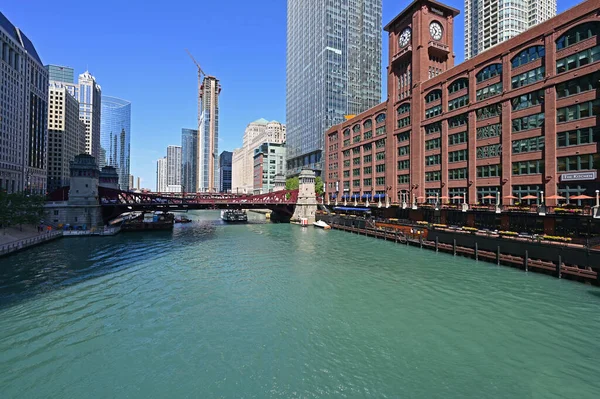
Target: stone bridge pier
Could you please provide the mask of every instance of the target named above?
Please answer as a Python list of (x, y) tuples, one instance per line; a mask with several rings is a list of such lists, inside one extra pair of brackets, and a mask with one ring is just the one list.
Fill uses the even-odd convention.
[(302, 218), (307, 218), (309, 223), (314, 223), (317, 209), (317, 201), (315, 191), (315, 173), (311, 170), (303, 169), (299, 176), (299, 188), (298, 197), (294, 213), (291, 220), (299, 220)]

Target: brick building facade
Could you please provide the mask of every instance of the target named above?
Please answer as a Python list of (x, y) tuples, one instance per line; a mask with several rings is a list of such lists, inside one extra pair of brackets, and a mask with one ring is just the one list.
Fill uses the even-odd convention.
[[(542, 194), (568, 198), (582, 194), (593, 196), (600, 187), (597, 170), (600, 166), (598, 143), (600, 139), (600, 14), (595, 0), (588, 0), (545, 22), (455, 67), (453, 49), (453, 19), (459, 11), (432, 0), (415, 0), (384, 28), (389, 34), (388, 97), (386, 101), (327, 131), (326, 135), (325, 178), (327, 196), (334, 197), (385, 194), (394, 202), (426, 202), (429, 197), (451, 200), (462, 196), (470, 204), (495, 202), (497, 197), (503, 205), (520, 202), (528, 195), (538, 197), (533, 202), (542, 202)], [(546, 205), (557, 205), (557, 199), (547, 199)]]

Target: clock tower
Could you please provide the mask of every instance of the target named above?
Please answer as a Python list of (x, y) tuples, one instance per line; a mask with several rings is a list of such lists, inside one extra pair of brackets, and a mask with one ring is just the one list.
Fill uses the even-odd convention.
[(415, 0), (401, 13), (397, 16), (384, 28), (389, 33), (388, 96), (392, 103), (410, 97), (415, 85), (438, 75), (454, 66), (453, 39), (453, 19), (460, 11), (433, 0)]
[[(433, 78), (454, 66), (453, 39), (453, 19), (460, 11), (433, 0), (415, 0), (408, 6), (384, 28), (389, 34), (388, 92), (387, 111), (387, 132), (394, 132), (392, 138), (398, 134), (409, 134), (410, 174), (410, 186), (397, 187), (396, 168), (386, 173), (386, 181), (393, 181), (394, 191), (409, 191), (409, 202), (415, 201), (415, 197), (425, 197), (424, 131), (421, 122), (424, 118), (424, 103), (421, 88), (423, 82)], [(389, 140), (386, 144), (386, 152), (394, 155), (393, 165), (396, 165), (398, 155), (397, 140)], [(403, 117), (400, 113), (408, 111), (410, 116), (410, 123), (395, 122)]]

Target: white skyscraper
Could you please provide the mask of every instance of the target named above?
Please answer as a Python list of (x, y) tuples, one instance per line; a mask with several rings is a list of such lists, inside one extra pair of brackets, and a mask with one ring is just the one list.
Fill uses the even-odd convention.
[(101, 88), (96, 82), (95, 78), (87, 71), (79, 75), (78, 84), (78, 98), (80, 105), (80, 118), (86, 125), (86, 153), (98, 158), (105, 158), (105, 154), (100, 153), (101, 108)]
[(556, 0), (465, 0), (465, 59), (469, 59), (494, 46), (513, 37), (534, 26), (556, 15)]
[(269, 121), (262, 118), (248, 124), (244, 133), (242, 147), (234, 150), (232, 162), (232, 191), (244, 193), (252, 193), (254, 186), (254, 150), (265, 143), (284, 144), (286, 141), (286, 125), (276, 121)]
[(48, 131), (49, 135), (48, 152), (48, 162), (49, 166), (47, 187), (49, 192), (68, 185), (70, 181), (70, 162), (74, 161), (75, 157), (85, 152), (85, 124), (79, 119), (79, 102), (70, 94), (68, 89), (60, 82), (50, 81), (49, 92), (49, 98), (54, 108), (49, 108), (48, 121)]
[(156, 192), (167, 192), (167, 173), (168, 175), (167, 168), (168, 170), (167, 163), (167, 157), (164, 157), (157, 160), (157, 177)]

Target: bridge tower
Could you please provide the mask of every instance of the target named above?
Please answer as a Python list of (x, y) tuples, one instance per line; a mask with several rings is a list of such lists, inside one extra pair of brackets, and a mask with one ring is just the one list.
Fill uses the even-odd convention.
[(99, 186), (112, 189), (119, 190), (119, 186), (118, 181), (119, 177), (116, 168), (112, 166), (104, 166), (100, 172), (99, 179)]
[(285, 176), (281, 174), (277, 174), (274, 178), (274, 186), (273, 191), (275, 192), (285, 190), (286, 181)]
[(309, 223), (315, 222), (315, 216), (317, 208), (317, 203), (315, 191), (315, 179), (316, 179), (314, 171), (306, 169), (303, 169), (299, 176), (299, 190), (298, 197), (293, 217), (293, 219), (298, 220), (302, 218), (307, 218)]

